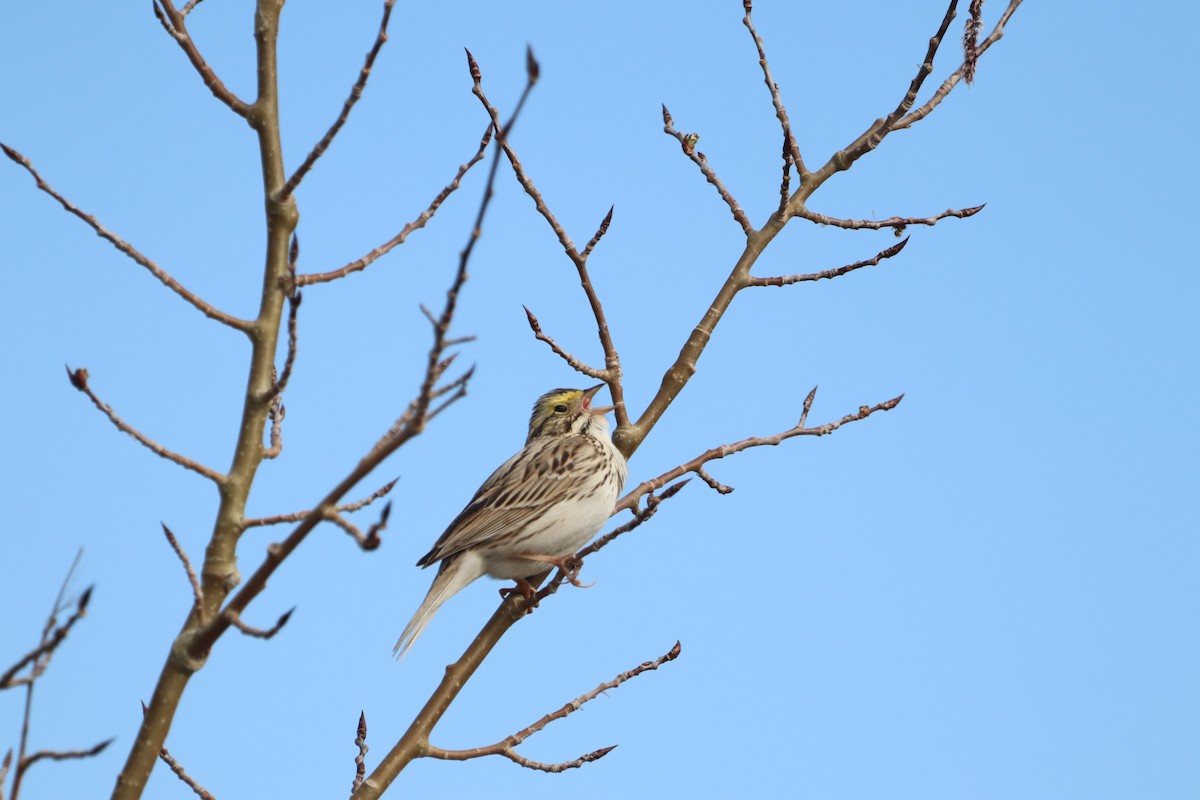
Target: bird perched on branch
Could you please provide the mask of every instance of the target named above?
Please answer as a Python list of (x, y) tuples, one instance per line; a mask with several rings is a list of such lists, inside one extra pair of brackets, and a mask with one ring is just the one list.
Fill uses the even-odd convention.
[(403, 631), (393, 652), (399, 659), (416, 640), (440, 606), (453, 595), (483, 575), (517, 582), (516, 590), (530, 597), (535, 591), (527, 579), (545, 571), (548, 565), (560, 568), (576, 587), (578, 568), (570, 558), (599, 531), (611, 514), (628, 472), (625, 459), (612, 443), (606, 416), (613, 406), (593, 407), (590, 403), (603, 384), (587, 389), (556, 389), (541, 396), (535, 403), (524, 448), (505, 462), (487, 479), (430, 550), (416, 565), (425, 568), (440, 561), (440, 568), (422, 604)]

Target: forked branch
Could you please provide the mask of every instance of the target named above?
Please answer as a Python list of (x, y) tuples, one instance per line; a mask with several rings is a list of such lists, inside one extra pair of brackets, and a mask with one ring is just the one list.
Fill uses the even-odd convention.
[[(186, 28), (185, 14), (175, 8), (171, 0), (153, 0), (154, 13), (164, 30), (176, 41), (213, 95), (239, 116), (248, 119), (252, 107), (243, 101), (227, 88), (204, 59)], [(190, 4), (184, 8), (189, 11), (195, 4)]]
[(822, 436), (830, 434), (845, 425), (862, 420), (877, 412), (892, 410), (902, 401), (903, 394), (873, 406), (862, 405), (858, 411), (816, 427), (806, 427), (806, 417), (816, 393), (815, 387), (806, 398), (804, 411), (798, 423), (793, 427), (772, 436), (747, 438), (739, 441), (709, 449), (692, 459), (652, 479), (642, 482), (618, 501), (614, 513), (636, 507), (640, 498), (691, 472), (701, 476), (702, 468), (708, 463), (751, 448), (762, 446), (775, 446), (788, 439), (800, 436)]
[(500, 755), (525, 768), (552, 773), (562, 772), (600, 759), (615, 749), (615, 745), (596, 750), (570, 761), (549, 764), (531, 760), (520, 755), (514, 748), (555, 721), (567, 717), (603, 693), (616, 688), (623, 683), (644, 673), (655, 670), (678, 657), (681, 651), (681, 644), (677, 642), (667, 653), (652, 661), (645, 662), (630, 670), (621, 673), (571, 701), (556, 711), (547, 714), (529, 726), (492, 745), (463, 750), (447, 750), (432, 745), (428, 745), (425, 756), (438, 759), (462, 761), (492, 755)]
[[(498, 110), (491, 104), (482, 88), (482, 74), (477, 63), (468, 51), (468, 63), (473, 82), (473, 93), (481, 102), (498, 133), (497, 140), (526, 194), (534, 201), (536, 209), (553, 231), (575, 268), (597, 325), (597, 333), (605, 358), (605, 371), (594, 370), (594, 377), (606, 381), (612, 397), (618, 429), (629, 426), (629, 418), (624, 399), (620, 358), (612, 337), (602, 305), (589, 274), (587, 261), (594, 248), (607, 231), (612, 219), (612, 207), (582, 253), (576, 250), (574, 243), (547, 204), (531, 178), (527, 173), (509, 140), (512, 124), (504, 125), (500, 122)], [(514, 118), (521, 109), (538, 78), (539, 68), (531, 50), (527, 50), (527, 83), (514, 111)], [(576, 359), (572, 366), (584, 364)], [(530, 315), (532, 327), (537, 321)], [(566, 351), (555, 349), (562, 356)], [(590, 374), (579, 367), (575, 367), (585, 374)]]

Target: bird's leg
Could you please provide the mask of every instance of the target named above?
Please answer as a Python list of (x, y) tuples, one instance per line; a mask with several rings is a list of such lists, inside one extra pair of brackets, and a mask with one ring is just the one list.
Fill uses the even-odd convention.
[(572, 586), (580, 588), (590, 588), (594, 583), (583, 584), (577, 579), (582, 566), (582, 560), (577, 558), (573, 555), (556, 557), (533, 554), (522, 554), (518, 557), (547, 563), (562, 571), (566, 579)]
[(524, 578), (517, 578), (515, 587), (506, 587), (499, 589), (499, 593), (502, 598), (507, 598), (510, 594), (520, 593), (527, 603), (525, 613), (530, 615), (538, 604), (536, 596), (537, 592), (536, 588)]

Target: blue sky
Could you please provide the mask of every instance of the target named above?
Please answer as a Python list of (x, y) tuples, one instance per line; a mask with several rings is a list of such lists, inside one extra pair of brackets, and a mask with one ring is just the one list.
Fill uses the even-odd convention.
[[(1183, 798), (1200, 794), (1200, 713), (1196, 513), (1198, 273), (1187, 227), (1195, 212), (1194, 7), (1026, 3), (981, 62), (977, 83), (819, 189), (809, 207), (846, 218), (921, 215), (987, 202), (977, 217), (916, 229), (902, 256), (837, 280), (739, 295), (685, 391), (631, 462), (630, 483), (656, 475), (714, 445), (791, 428), (810, 387), (821, 386), (809, 422), (823, 422), (905, 392), (900, 408), (823, 437), (745, 452), (709, 467), (734, 493), (721, 497), (695, 480), (650, 523), (585, 566), (592, 589), (564, 591), (510, 631), (435, 732), (440, 747), (488, 745), (681, 640), (681, 658), (598, 699), (523, 745), (526, 756), (553, 762), (619, 743), (604, 761), (552, 777), (497, 760), (415, 763), (396, 788), (413, 795), (569, 791), (572, 796), (795, 796), (829, 798)], [(641, 410), (742, 247), (728, 210), (660, 127), (664, 101), (759, 226), (777, 203), (779, 135), (739, 4), (399, 4), (369, 87), (346, 128), (299, 190), (301, 271), (335, 269), (386, 240), (416, 215), (472, 153), (487, 120), (471, 92), (462, 46), (476, 54), (491, 101), (508, 110), (521, 90), (525, 43), (539, 56), (543, 76), (512, 139), (530, 173), (576, 242), (586, 241), (612, 204), (615, 221), (590, 263), (622, 356), (629, 404)], [(0, 585), (0, 667), (32, 647), (67, 565), (84, 548), (77, 585), (96, 584), (91, 607), (38, 685), (31, 746), (70, 749), (117, 737), (100, 759), (33, 767), (22, 798), (98, 797), (110, 790), (191, 593), (158, 525), (165, 521), (199, 561), (217, 502), (211, 486), (121, 436), (65, 381), (63, 363), (90, 369), (93, 388), (128, 420), (168, 446), (222, 470), (229, 464), (248, 356), (242, 337), (206, 320), (38, 191), (21, 168), (0, 163), (0, 301), (5, 525)], [(585, 384), (528, 333), (523, 303), (564, 346), (599, 363), (594, 326), (569, 261), (505, 169), (456, 321), (477, 374), (468, 397), (387, 462), (362, 491), (399, 476), (383, 548), (365, 555), (333, 527), (313, 534), (249, 611), (258, 625), (297, 605), (291, 624), (270, 643), (227, 636), (189, 687), (167, 746), (217, 796), (344, 796), (353, 775), (355, 721), (366, 710), (373, 767), (495, 606), (497, 585), (483, 581), (454, 597), (399, 666), (389, 651), (433, 577), (412, 567), (491, 469), (522, 445), (529, 404), (552, 386)], [(249, 129), (211, 96), (144, 4), (7, 5), (0, 14), (0, 140), (26, 153), (51, 183), (217, 306), (244, 317), (255, 312), (263, 251), (257, 147)], [(282, 458), (262, 466), (249, 512), (262, 515), (307, 508), (348, 471), (410, 399), (429, 340), (418, 303), (439, 303), (476, 209), (485, 171), (478, 168), (428, 227), (361, 275), (306, 290)], [(819, 164), (898, 102), (943, 14), (939, 4), (761, 4), (755, 15), (808, 164)], [(291, 3), (284, 11), (280, 48), (285, 160), (295, 166), (334, 118), (377, 30), (380, 3)], [(796, 219), (759, 260), (756, 275), (816, 271), (863, 259), (894, 242), (890, 233), (825, 230)], [(212, 67), (245, 99), (253, 90), (252, 4), (207, 0), (189, 22)], [(0, 693), (0, 751), (17, 743), (22, 698)], [(249, 532), (240, 550), (243, 575), (257, 564), (281, 529)], [(192, 793), (160, 767), (146, 796), (183, 799)], [(953, 41), (938, 59), (931, 88), (958, 64)]]

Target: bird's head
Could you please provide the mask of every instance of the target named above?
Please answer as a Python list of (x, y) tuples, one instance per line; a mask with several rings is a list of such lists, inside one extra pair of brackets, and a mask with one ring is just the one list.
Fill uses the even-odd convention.
[(536, 401), (531, 415), (527, 443), (537, 438), (547, 436), (562, 436), (576, 434), (608, 435), (608, 423), (604, 415), (612, 410), (614, 406), (592, 406), (592, 399), (605, 384), (601, 384), (586, 390), (558, 388), (546, 393)]

